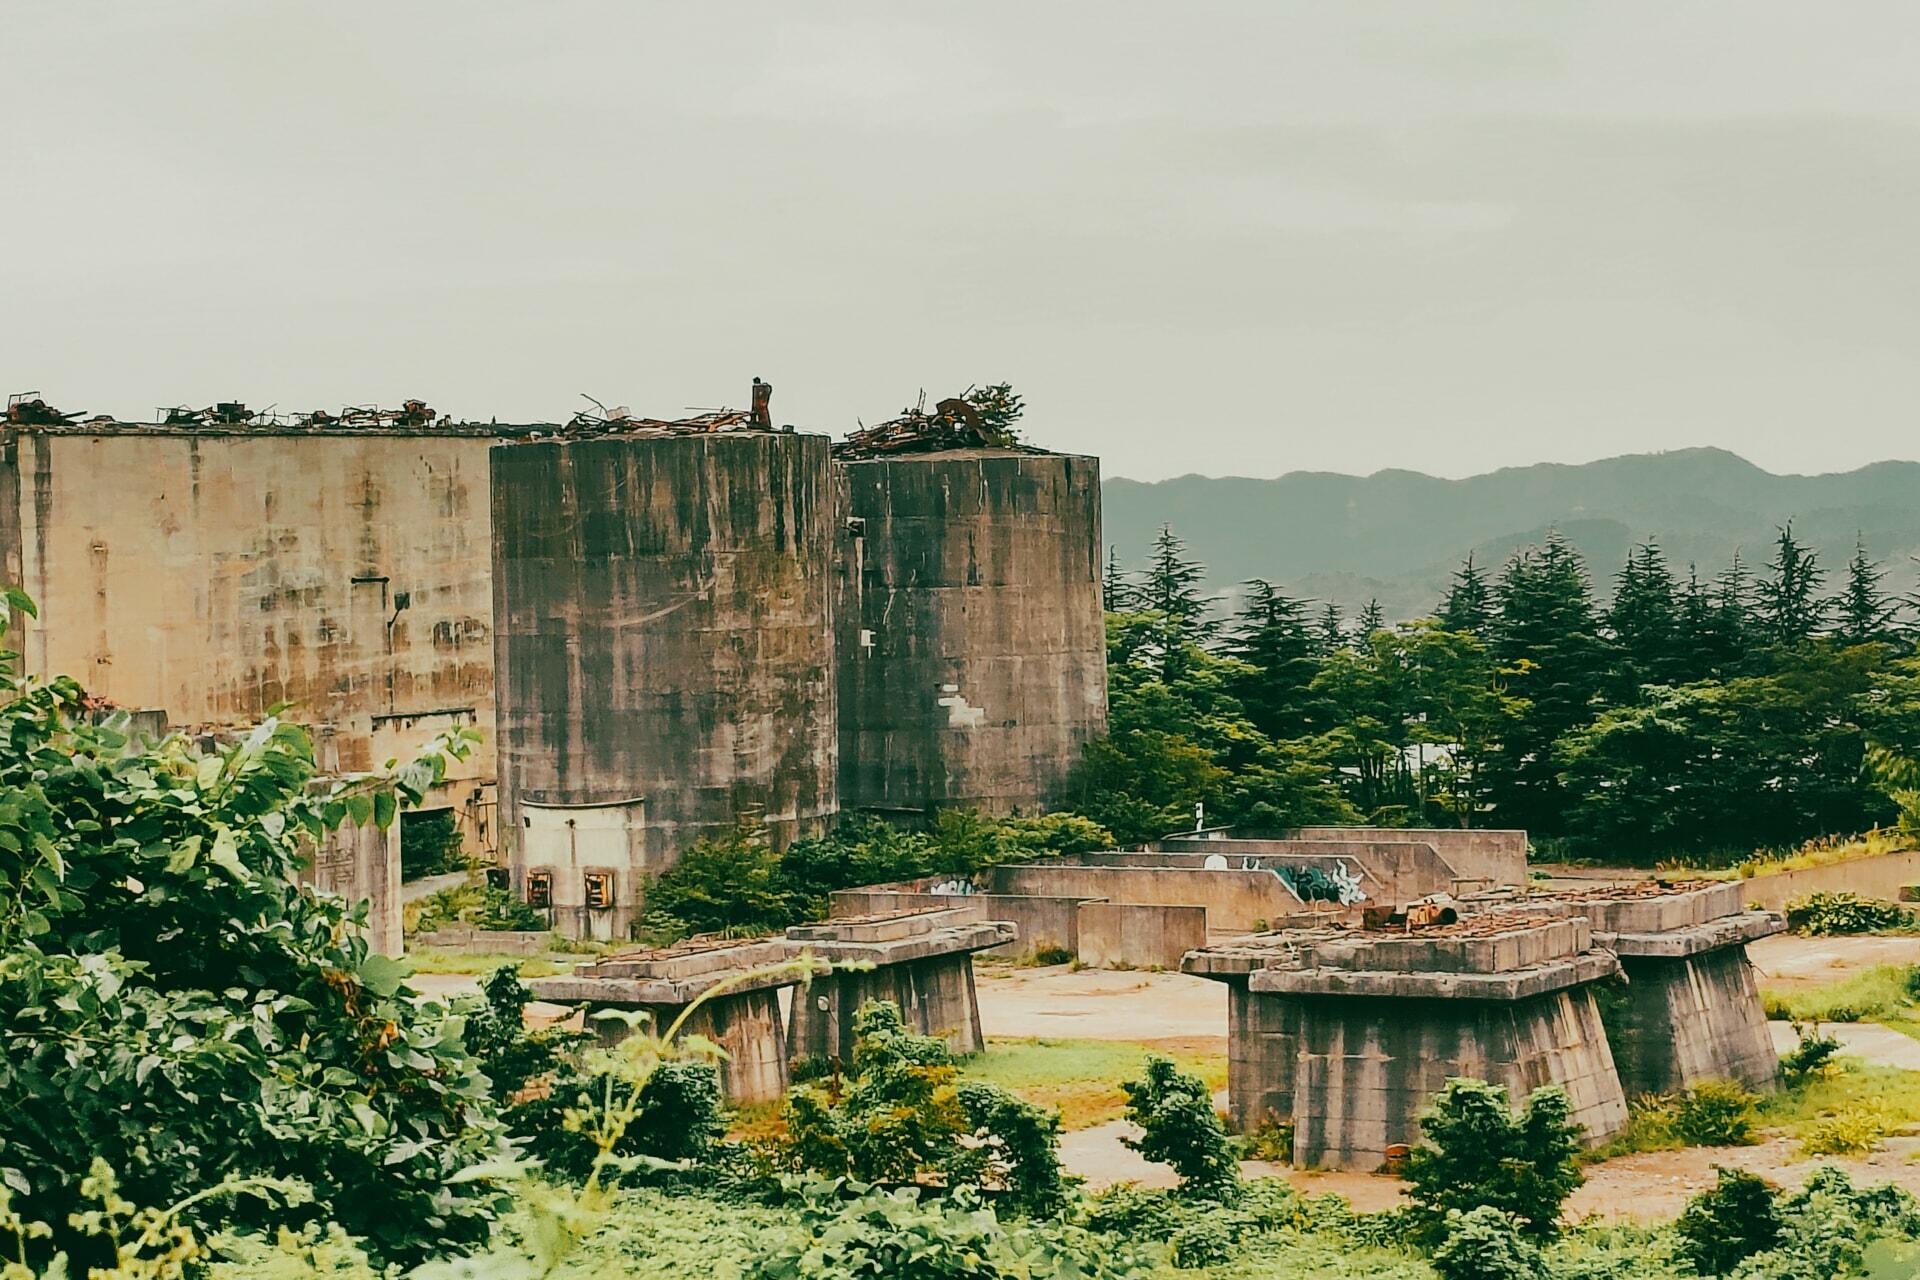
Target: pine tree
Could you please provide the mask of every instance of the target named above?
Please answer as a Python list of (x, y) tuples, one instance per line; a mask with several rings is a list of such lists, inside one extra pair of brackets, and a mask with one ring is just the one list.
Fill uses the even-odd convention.
[(1485, 570), (1475, 564), (1474, 555), (1470, 552), (1459, 570), (1455, 572), (1446, 597), (1437, 611), (1438, 620), (1445, 630), (1471, 633), (1484, 638), (1489, 632), (1493, 619), (1493, 591)]
[(1716, 579), (1709, 625), (1702, 633), (1700, 643), (1701, 660), (1711, 673), (1727, 673), (1739, 670), (1747, 663), (1758, 629), (1752, 606), (1753, 587), (1741, 553), (1737, 549), (1728, 566)]
[(1650, 540), (1631, 551), (1616, 579), (1615, 596), (1607, 615), (1607, 627), (1615, 643), (1622, 696), (1632, 700), (1643, 685), (1673, 683), (1682, 665), (1678, 629), (1679, 620), (1672, 578), (1657, 543)]
[(1156, 537), (1150, 561), (1137, 597), (1138, 607), (1158, 613), (1160, 665), (1163, 678), (1175, 676), (1186, 646), (1204, 641), (1214, 629), (1201, 588), (1205, 575), (1205, 566), (1187, 556), (1185, 544), (1164, 524)]
[(1600, 634), (1586, 571), (1577, 552), (1554, 530), (1542, 547), (1521, 552), (1508, 564), (1495, 589), (1499, 615), (1492, 646), (1498, 665), (1510, 672), (1508, 694), (1525, 702), (1525, 710), (1507, 731), (1491, 780), (1499, 805), (1496, 822), (1556, 834), (1562, 831), (1566, 801), (1553, 748), (1568, 732), (1593, 718), (1597, 699), (1609, 671), (1608, 647)]
[(1376, 632), (1387, 629), (1383, 610), (1377, 598), (1371, 598), (1355, 621), (1355, 643), (1363, 645)]
[(1330, 601), (1323, 606), (1316, 629), (1316, 657), (1323, 657), (1346, 647), (1348, 643), (1348, 638), (1338, 605)]
[(1893, 640), (1894, 622), (1898, 609), (1897, 603), (1883, 588), (1884, 572), (1868, 556), (1862, 535), (1857, 534), (1855, 552), (1848, 565), (1846, 585), (1828, 606), (1834, 620), (1833, 635), (1850, 645)]
[(1315, 656), (1318, 639), (1307, 616), (1307, 602), (1284, 595), (1265, 579), (1252, 579), (1247, 584), (1246, 602), (1235, 618), (1236, 625), (1229, 644), (1229, 653), (1252, 667), (1252, 673), (1237, 683), (1236, 693), (1254, 725), (1272, 738), (1290, 738), (1306, 733), (1312, 702), (1307, 691), (1320, 666)]
[(1828, 605), (1818, 592), (1825, 575), (1819, 566), (1817, 552), (1799, 543), (1793, 534), (1791, 520), (1779, 529), (1774, 560), (1770, 564), (1771, 576), (1756, 584), (1757, 618), (1763, 640), (1774, 645), (1791, 646), (1811, 638), (1821, 627)]
[(1156, 537), (1140, 595), (1140, 603), (1144, 608), (1156, 611), (1186, 627), (1198, 628), (1204, 624), (1208, 608), (1200, 592), (1205, 573), (1203, 565), (1187, 556), (1184, 542), (1164, 523)]
[(1715, 599), (1707, 584), (1699, 576), (1697, 565), (1689, 563), (1687, 576), (1676, 610), (1675, 664), (1674, 683), (1688, 683), (1707, 678), (1716, 671), (1715, 636), (1717, 620)]
[(1118, 554), (1117, 546), (1111, 546), (1104, 570), (1102, 580), (1103, 610), (1109, 613), (1128, 612), (1138, 607), (1139, 590), (1132, 577), (1122, 566)]

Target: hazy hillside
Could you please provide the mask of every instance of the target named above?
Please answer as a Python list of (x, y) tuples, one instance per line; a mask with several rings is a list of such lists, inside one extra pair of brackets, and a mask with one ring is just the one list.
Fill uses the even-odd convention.
[(1541, 464), (1452, 481), (1395, 469), (1363, 477), (1298, 471), (1274, 479), (1186, 476), (1152, 484), (1113, 477), (1104, 483), (1105, 538), (1128, 564), (1139, 565), (1159, 525), (1169, 523), (1208, 567), (1213, 590), (1229, 591), (1251, 576), (1267, 577), (1294, 594), (1334, 600), (1350, 611), (1376, 595), (1393, 618), (1429, 612), (1454, 567), (1470, 551), (1493, 566), (1555, 525), (1583, 551), (1603, 597), (1630, 545), (1656, 537), (1680, 572), (1692, 560), (1710, 577), (1738, 550), (1753, 565), (1767, 561), (1776, 527), (1791, 517), (1797, 534), (1820, 549), (1824, 565), (1837, 572), (1851, 554), (1857, 530), (1901, 592), (1914, 588), (1920, 544), (1920, 462), (1883, 462), (1848, 473), (1811, 476), (1773, 475), (1722, 449), (1692, 449), (1659, 454), (1625, 456), (1581, 465)]

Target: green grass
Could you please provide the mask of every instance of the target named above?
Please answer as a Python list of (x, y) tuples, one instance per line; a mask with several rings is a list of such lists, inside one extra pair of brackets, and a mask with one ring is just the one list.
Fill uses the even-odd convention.
[(1844, 1055), (1838, 1060), (1845, 1070), (1763, 1098), (1759, 1107), (1761, 1125), (1782, 1129), (1803, 1142), (1832, 1127), (1835, 1121), (1861, 1115), (1874, 1116), (1886, 1133), (1896, 1134), (1920, 1127), (1920, 1072), (1867, 1063)]
[(546, 977), (568, 972), (580, 957), (564, 956), (526, 956), (514, 954), (453, 952), (432, 948), (409, 949), (405, 957), (413, 972), (450, 975), (486, 975), (505, 965), (518, 964), (521, 978)]
[(985, 1052), (961, 1064), (963, 1076), (1001, 1085), (1026, 1100), (1060, 1110), (1064, 1129), (1083, 1129), (1122, 1117), (1126, 1103), (1120, 1082), (1140, 1078), (1148, 1053), (1159, 1052), (1172, 1058), (1181, 1069), (1202, 1079), (1212, 1089), (1225, 1087), (1227, 1066), (1224, 1055), (1158, 1050), (1149, 1044), (1079, 1039), (991, 1038)]
[(1763, 1004), (1769, 1019), (1808, 1022), (1882, 1022), (1911, 1034), (1920, 1034), (1920, 1013), (1907, 992), (1911, 966), (1883, 965), (1866, 969), (1829, 984), (1790, 991), (1762, 990)]
[(1742, 879), (1845, 862), (1915, 849), (1915, 840), (1911, 835), (1894, 830), (1875, 830), (1861, 835), (1824, 837), (1808, 841), (1795, 849), (1756, 851), (1733, 865), (1722, 865), (1723, 859), (1707, 856), (1695, 862), (1685, 858), (1673, 859), (1659, 863), (1659, 871), (1680, 874), (1687, 878), (1720, 879)]

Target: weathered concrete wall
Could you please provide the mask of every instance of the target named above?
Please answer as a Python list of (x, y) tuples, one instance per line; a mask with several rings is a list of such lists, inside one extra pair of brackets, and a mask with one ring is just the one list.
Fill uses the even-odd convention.
[(991, 870), (989, 887), (997, 893), (1096, 898), (1112, 902), (1203, 906), (1207, 911), (1208, 928), (1218, 931), (1245, 931), (1302, 915), (1308, 909), (1269, 871), (1215, 871), (1145, 867), (1085, 867), (1066, 865), (1006, 865)]
[[(722, 1091), (734, 1103), (773, 1102), (785, 1096), (788, 1082), (786, 1042), (777, 989), (761, 989), (717, 997), (693, 1012), (682, 1027), (681, 1035), (705, 1037), (721, 1047), (727, 1055), (718, 1065)], [(652, 1028), (662, 1031), (681, 1015), (683, 1005), (638, 1005), (650, 1014)], [(588, 1027), (596, 1031), (604, 1045), (616, 1043), (629, 1033), (620, 1020), (589, 1020)]]
[(315, 853), (301, 877), (306, 882), (355, 904), (369, 902), (368, 939), (372, 949), (381, 954), (399, 957), (404, 950), (399, 825), (396, 821), (383, 831), (371, 823), (359, 826), (347, 823), (333, 831)]
[[(507, 444), (493, 452), (494, 579), (503, 812), (512, 829), (516, 877), (560, 861), (569, 815), (554, 814), (539, 848), (529, 847), (528, 806), (619, 809), (620, 830), (596, 833), (596, 870), (616, 877), (611, 932), (621, 934), (642, 900), (645, 877), (666, 869), (695, 838), (725, 829), (741, 814), (759, 813), (778, 844), (815, 829), (837, 809), (835, 684), (828, 598), (830, 501), (826, 438), (794, 433), (728, 432), (708, 436)], [(583, 902), (582, 876), (570, 868), (553, 879), (554, 904), (562, 911)]]
[(1409, 841), (1429, 844), (1462, 877), (1487, 880), (1494, 885), (1518, 885), (1527, 883), (1527, 832), (1508, 829), (1404, 828), (1318, 826), (1297, 828), (1287, 833), (1292, 839), (1325, 840)]
[[(1296, 1166), (1372, 1170), (1384, 1163), (1387, 1146), (1419, 1142), (1418, 1117), (1450, 1077), (1474, 1077), (1506, 1086), (1517, 1103), (1534, 1088), (1551, 1083), (1566, 1089), (1589, 1144), (1601, 1143), (1624, 1127), (1628, 1116), (1625, 1099), (1590, 985), (1578, 986), (1510, 1002), (1435, 999), (1383, 1001), (1316, 996), (1294, 997), (1300, 1005), (1297, 1039), (1277, 1034), (1265, 1042), (1278, 1052), (1296, 1049), (1291, 1075)], [(1272, 1064), (1276, 1080), (1286, 1079), (1286, 1062)]]
[(489, 798), (473, 799), (494, 778), (490, 571), (485, 453), (503, 429), (441, 428), (416, 435), (384, 430), (289, 434), (245, 428), (224, 433), (91, 423), (87, 429), (10, 431), (0, 438), (0, 576), (25, 588), (38, 601), (39, 621), (16, 616), (14, 639), (29, 672), (72, 675), (95, 693), (133, 710), (163, 709), (173, 725), (231, 727), (255, 723), (277, 704), (295, 703), (288, 716), (312, 726), (323, 769), (353, 772), (410, 754), (446, 726), (479, 725), (490, 734), (428, 806), (453, 805), (475, 846), (490, 850)]
[(1077, 909), (1086, 898), (991, 894), (944, 895), (880, 887), (839, 890), (830, 895), (829, 917), (835, 918), (939, 907), (962, 911), (966, 920), (1002, 920), (1015, 924), (1017, 940), (981, 953), (1013, 959), (1045, 950), (1078, 951)]
[(953, 805), (1001, 813), (1041, 811), (1061, 803), (1067, 778), (1087, 742), (1106, 731), (1106, 694), (1098, 462), (1085, 457), (970, 450), (834, 464), (846, 527), (840, 537), (835, 607), (839, 666), (841, 802), (850, 809), (924, 812)]
[(1898, 900), (1901, 887), (1920, 882), (1920, 851), (1909, 851), (1827, 865), (1786, 871), (1742, 880), (1744, 902), (1750, 905), (1780, 911), (1791, 901), (1818, 892), (1852, 892), (1864, 897)]
[(412, 939), (412, 947), (435, 949), (459, 953), (486, 954), (540, 955), (554, 944), (553, 934), (545, 931), (512, 931), (482, 930), (462, 927), (417, 934)]
[(1779, 1070), (1753, 968), (1744, 946), (1731, 946), (1676, 959), (1621, 956), (1626, 985), (1602, 994), (1610, 1042), (1624, 1087), (1629, 1095), (1672, 1093), (1711, 1078), (1732, 1078), (1759, 1090), (1772, 1088)]
[(1088, 967), (1161, 968), (1177, 970), (1185, 953), (1207, 945), (1207, 912), (1205, 907), (1089, 902), (1078, 906), (1078, 960)]
[(795, 992), (789, 1031), (789, 1056), (794, 1059), (833, 1059), (850, 1066), (853, 1056), (855, 1015), (868, 1001), (891, 1001), (898, 1006), (907, 1027), (925, 1035), (942, 1037), (956, 1054), (971, 1055), (985, 1048), (970, 955), (962, 953), (935, 956), (867, 971), (839, 972), (815, 979), (810, 987)]
[[(1180, 859), (1163, 865), (1193, 865), (1209, 856), (1224, 856), (1232, 867), (1240, 868), (1249, 860), (1260, 866), (1277, 862), (1330, 868), (1335, 862), (1344, 862), (1350, 870), (1363, 871), (1363, 885), (1371, 900), (1385, 904), (1397, 904), (1440, 893), (1457, 893), (1465, 886), (1456, 871), (1427, 844), (1414, 842), (1307, 840), (1169, 839), (1158, 843), (1165, 852), (1124, 857)], [(1116, 855), (1091, 855), (1106, 860)]]

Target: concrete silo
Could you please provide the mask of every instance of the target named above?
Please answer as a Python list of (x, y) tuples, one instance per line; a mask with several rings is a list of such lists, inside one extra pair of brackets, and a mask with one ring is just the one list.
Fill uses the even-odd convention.
[(835, 676), (829, 606), (832, 510), (827, 439), (789, 431), (731, 430), (697, 433), (641, 433), (498, 447), (491, 454), (498, 722), (504, 838), (511, 844), (515, 884), (530, 901), (551, 904), (555, 927), (577, 935), (623, 938), (636, 914), (647, 878), (665, 869), (698, 837), (722, 831), (743, 813), (762, 817), (778, 845), (816, 829), (836, 811)]
[(1001, 814), (1035, 812), (1062, 804), (1068, 776), (1087, 742), (1106, 727), (1105, 645), (1100, 580), (1100, 494), (1097, 459), (1005, 449), (969, 448), (834, 462), (835, 482), (845, 526), (835, 586), (840, 709), (840, 794), (844, 808), (910, 814), (955, 805)]

